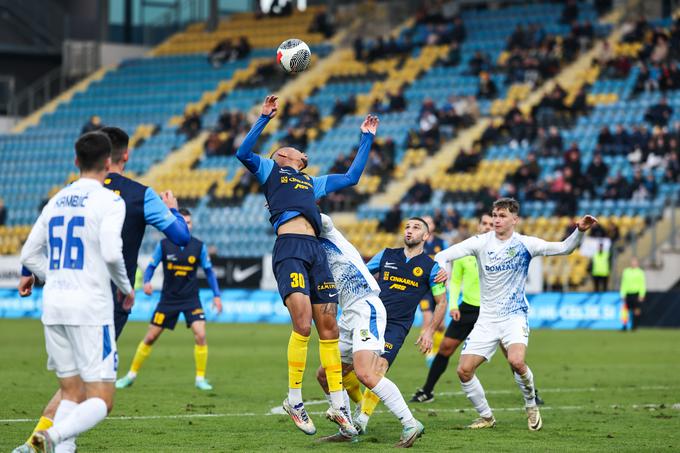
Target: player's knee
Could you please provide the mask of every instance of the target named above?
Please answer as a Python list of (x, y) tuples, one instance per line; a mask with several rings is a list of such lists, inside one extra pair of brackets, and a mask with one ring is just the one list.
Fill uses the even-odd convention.
[(293, 330), (298, 334), (303, 336), (308, 337), (311, 335), (311, 321), (302, 320), (298, 320), (293, 322)]
[(195, 343), (200, 346), (202, 346), (206, 345), (206, 337), (205, 333), (194, 333)]
[(335, 339), (339, 337), (339, 329), (337, 324), (329, 325), (330, 323), (318, 326), (318, 331), (320, 338), (325, 340), (328, 339)]
[(526, 367), (525, 363), (524, 358), (518, 355), (509, 354), (508, 357), (508, 361), (511, 367), (515, 372), (522, 373), (524, 372)]
[(382, 376), (377, 374), (374, 370), (368, 369), (358, 369), (360, 370), (355, 370), (358, 380), (365, 386), (371, 389), (377, 385)]
[(471, 380), (474, 375), (474, 368), (465, 364), (459, 364), (457, 368), (457, 373), (459, 377), (460, 380), (464, 382)]

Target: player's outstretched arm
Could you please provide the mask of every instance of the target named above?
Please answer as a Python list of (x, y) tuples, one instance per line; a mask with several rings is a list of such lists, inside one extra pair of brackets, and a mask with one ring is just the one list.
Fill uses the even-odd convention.
[[(275, 116), (278, 109), (278, 97), (271, 95), (266, 97), (262, 106), (260, 118), (254, 124), (237, 151), (236, 156), (250, 172), (256, 175), (261, 172), (261, 164), (262, 158), (253, 152), (253, 148), (258, 138), (271, 118)], [(264, 181), (260, 180), (261, 184)]]
[(144, 291), (145, 295), (151, 295), (153, 292), (153, 287), (151, 283), (155, 270), (160, 263), (162, 259), (162, 249), (160, 243), (158, 243), (145, 270), (143, 275)]
[[(48, 261), (46, 251), (47, 245), (46, 241), (47, 233), (46, 221), (43, 213), (41, 214), (32, 229), (21, 251), (21, 265), (31, 272), (41, 280), (44, 281), (48, 266)], [(22, 268), (22, 278), (25, 273)]]
[(361, 126), (361, 139), (357, 154), (346, 174), (332, 174), (325, 177), (316, 178), (315, 185), (320, 184), (325, 184), (325, 190), (321, 191), (321, 196), (350, 186), (357, 185), (365, 168), (373, 141), (379, 124), (378, 116), (368, 115), (364, 120)]
[(465, 256), (476, 255), (477, 251), (482, 245), (482, 238), (478, 235), (467, 239), (446, 249), (439, 252), (435, 255), (434, 259), (441, 269), (447, 271), (449, 268), (449, 263)]
[(171, 191), (162, 192), (160, 197), (152, 188), (147, 188), (145, 192), (144, 205), (144, 215), (146, 223), (154, 227), (160, 231), (173, 243), (181, 247), (187, 245), (191, 238), (191, 234), (183, 217), (178, 211), (178, 204), (176, 199)]
[(587, 214), (576, 223), (577, 228), (564, 240), (560, 242), (550, 242), (534, 237), (528, 237), (525, 244), (532, 256), (548, 256), (567, 255), (571, 253), (580, 246), (584, 236), (584, 233), (597, 223), (597, 219)]
[(122, 242), (121, 233), (125, 217), (126, 209), (125, 204), (119, 196), (106, 207), (103, 207), (105, 213), (102, 219), (99, 234), (99, 242), (101, 255), (105, 262), (112, 281), (123, 295), (127, 296), (134, 292), (127, 275), (122, 249), (123, 244)]

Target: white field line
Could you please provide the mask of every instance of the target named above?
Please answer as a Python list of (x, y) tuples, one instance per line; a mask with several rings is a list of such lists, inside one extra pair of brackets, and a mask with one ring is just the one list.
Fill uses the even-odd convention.
[[(117, 416), (107, 417), (107, 420), (119, 421), (142, 420), (181, 419), (204, 418), (252, 417), (256, 417), (276, 415), (282, 415), (276, 410), (280, 407), (276, 407), (266, 414), (248, 412), (232, 413), (194, 414), (164, 415), (128, 416)], [(617, 409), (624, 408), (655, 410), (664, 408), (676, 410), (680, 410), (680, 403), (670, 404), (666, 403), (658, 404), (613, 404), (609, 405), (547, 406), (542, 406), (540, 410), (567, 410)], [(471, 407), (463, 408), (445, 408), (427, 409), (418, 411), (427, 412), (460, 413), (474, 411)], [(19, 418), (15, 419), (0, 419), (0, 423), (10, 424), (11, 423), (35, 423), (38, 419), (28, 418)], [(524, 411), (524, 407), (514, 406), (516, 407), (492, 408), (495, 412), (505, 412)], [(313, 415), (321, 415), (326, 413), (324, 411), (308, 412)], [(325, 403), (327, 401), (314, 401), (315, 404)], [(378, 410), (373, 413), (382, 413), (387, 412), (382, 410)]]

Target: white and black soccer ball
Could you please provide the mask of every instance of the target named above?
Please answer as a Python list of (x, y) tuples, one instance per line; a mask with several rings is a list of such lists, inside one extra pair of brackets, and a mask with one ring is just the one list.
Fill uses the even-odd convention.
[(297, 39), (288, 39), (281, 44), (277, 50), (277, 61), (284, 70), (288, 73), (298, 73), (307, 69), (311, 60), (311, 52), (309, 47), (304, 41)]

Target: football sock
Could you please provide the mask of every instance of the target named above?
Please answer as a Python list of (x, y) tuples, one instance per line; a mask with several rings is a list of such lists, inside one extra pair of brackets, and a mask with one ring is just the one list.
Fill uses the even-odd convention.
[(363, 398), (360, 388), (360, 383), (356, 374), (355, 371), (352, 371), (344, 376), (343, 377), (343, 385), (352, 401), (360, 405)]
[(194, 345), (194, 354), (196, 370), (196, 379), (204, 379), (206, 373), (208, 354), (208, 345)]
[(350, 423), (352, 423), (351, 406), (350, 398), (346, 390), (342, 391), (344, 402), (344, 406), (346, 410), (347, 411), (345, 411)]
[(43, 416), (41, 416), (33, 431), (29, 437), (26, 443), (30, 443), (30, 440), (35, 432), (40, 431), (48, 430), (54, 424), (53, 420), (47, 417)]
[(484, 391), (481, 383), (475, 375), (469, 382), (461, 382), (462, 390), (478, 412), (481, 417), (488, 418), (492, 416), (492, 412), (485, 397)]
[(427, 393), (432, 393), (436, 384), (442, 375), (445, 371), (447, 369), (450, 357), (446, 357), (440, 354), (436, 354), (429, 370), (426, 382), (422, 390)]
[[(78, 405), (76, 402), (68, 400), (62, 400), (59, 405), (55, 414), (54, 424), (58, 424), (68, 418), (71, 413)], [(76, 448), (75, 442), (75, 438), (73, 437), (64, 440), (55, 447), (55, 453), (70, 453), (75, 452)]]
[(439, 348), (444, 337), (444, 332), (437, 330), (433, 335), (433, 344), (432, 349), (429, 355), (434, 355), (438, 353), (439, 349)]
[(397, 386), (390, 380), (383, 376), (381, 379), (372, 390), (373, 393), (378, 396), (388, 409), (399, 419), (403, 426), (407, 427), (413, 425), (415, 421), (413, 416)]
[(150, 355), (152, 350), (152, 345), (146, 345), (142, 340), (139, 344), (135, 353), (128, 375), (135, 378), (139, 370), (145, 361)]
[(535, 388), (534, 384), (533, 375), (529, 367), (527, 365), (527, 370), (525, 374), (521, 375), (515, 372), (513, 374), (516, 381), (524, 397), (526, 407), (536, 406), (535, 395)]
[(364, 392), (362, 401), (361, 412), (367, 416), (371, 416), (375, 409), (380, 399), (374, 392), (367, 388)]
[(338, 343), (338, 339), (331, 339), (329, 340), (319, 340), (319, 351), (321, 364), (325, 371), (329, 390), (333, 407), (338, 409), (344, 406), (342, 370), (339, 347)]
[(287, 354), (288, 362), (289, 391), (288, 396), (289, 402), (294, 406), (302, 402), (301, 391), (303, 376), (305, 370), (309, 337), (301, 335), (293, 331), (290, 336), (288, 346), (288, 350)]
[(92, 428), (107, 417), (107, 407), (105, 402), (100, 398), (92, 397), (77, 405), (64, 420), (54, 424), (52, 427), (48, 429), (48, 433), (56, 445), (64, 440), (78, 435)]

